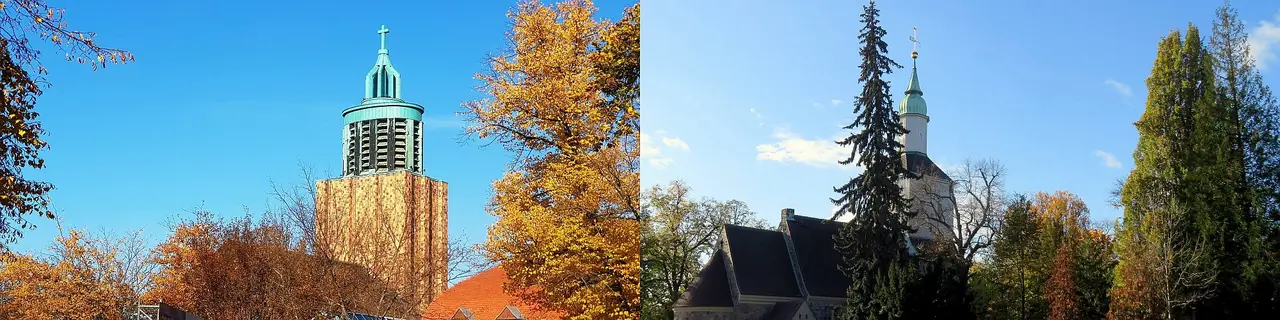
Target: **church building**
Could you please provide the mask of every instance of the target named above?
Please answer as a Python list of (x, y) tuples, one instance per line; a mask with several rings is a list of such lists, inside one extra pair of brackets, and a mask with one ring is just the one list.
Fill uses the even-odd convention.
[(360, 103), (342, 111), (342, 177), (317, 182), (315, 200), (317, 250), (326, 250), (335, 259), (363, 266), (376, 276), (401, 289), (404, 299), (418, 304), (420, 310), (424, 310), (432, 300), (445, 290), (447, 285), (447, 226), (448, 184), (423, 175), (423, 143), (422, 106), (403, 100), (401, 76), (391, 64), (386, 44), (386, 35), (390, 32), (384, 25), (379, 31), (382, 44), (373, 67), (364, 78), (364, 98)]
[[(840, 255), (835, 249), (834, 237), (844, 223), (798, 215), (791, 209), (783, 209), (777, 230), (758, 229), (727, 224), (721, 232), (717, 249), (673, 307), (676, 319), (687, 320), (700, 319), (723, 320), (757, 319), (766, 320), (797, 320), (834, 319), (838, 308), (844, 304), (850, 280), (838, 270)], [(909, 132), (900, 138), (905, 147), (904, 166), (918, 177), (903, 179), (900, 183), (918, 216), (909, 223), (916, 231), (908, 236), (908, 249), (913, 255), (925, 243), (953, 235), (951, 224), (937, 221), (951, 221), (951, 206), (940, 200), (949, 198), (952, 181), (927, 155), (927, 127), (929, 119), (915, 64), (918, 52), (912, 50), (913, 67), (906, 95), (899, 105), (900, 120)]]

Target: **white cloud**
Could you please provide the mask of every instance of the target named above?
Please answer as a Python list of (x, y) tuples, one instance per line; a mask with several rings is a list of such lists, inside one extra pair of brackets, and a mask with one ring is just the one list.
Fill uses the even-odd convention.
[(794, 162), (821, 168), (834, 167), (851, 170), (854, 166), (841, 166), (836, 162), (848, 158), (851, 149), (835, 145), (834, 138), (812, 140), (799, 137), (784, 127), (780, 127), (775, 130), (773, 137), (777, 140), (773, 143), (756, 145), (757, 159), (762, 160), (782, 162)]
[(1122, 164), (1118, 161), (1116, 157), (1109, 153), (1099, 150), (1095, 150), (1094, 155), (1100, 158), (1107, 167), (1112, 168), (1119, 168)]
[(1120, 94), (1124, 97), (1127, 98), (1132, 96), (1132, 92), (1131, 88), (1127, 85), (1113, 79), (1107, 78), (1103, 83), (1110, 86)]
[[(847, 214), (835, 219), (835, 221), (840, 222), (848, 222), (852, 220), (853, 216), (854, 215)], [(831, 215), (833, 216), (839, 211), (840, 207), (841, 206), (836, 206), (834, 204), (831, 210)]]
[(1280, 12), (1277, 13), (1274, 21), (1261, 20), (1257, 27), (1250, 31), (1249, 36), (1249, 46), (1250, 54), (1259, 69), (1265, 70), (1269, 65), (1277, 59), (1278, 50), (1280, 50)]
[(690, 149), (687, 143), (682, 140), (683, 139), (678, 138), (662, 137), (661, 139), (664, 145), (668, 147), (679, 149), (682, 151), (688, 152)]
[(655, 157), (648, 159), (650, 164), (656, 168), (665, 168), (671, 164), (675, 160), (668, 157)]
[(816, 108), (822, 108), (825, 106), (821, 103), (817, 102), (813, 102), (812, 105), (813, 106)]
[(652, 142), (650, 135), (643, 132), (640, 133), (641, 151), (641, 157), (648, 160), (648, 162), (656, 168), (664, 168), (675, 162), (674, 158), (664, 152), (664, 145), (667, 151), (674, 149), (686, 152), (690, 150), (688, 144), (679, 138), (667, 136), (664, 130), (655, 131), (656, 138), (663, 143), (660, 145)]
[(842, 102), (842, 100), (838, 99), (834, 99), (830, 101), (832, 106), (837, 106), (841, 104)]

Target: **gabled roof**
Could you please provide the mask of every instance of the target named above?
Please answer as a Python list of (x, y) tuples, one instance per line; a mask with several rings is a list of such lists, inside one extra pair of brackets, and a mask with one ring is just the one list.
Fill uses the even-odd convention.
[(795, 281), (794, 272), (788, 256), (785, 240), (782, 232), (731, 225), (725, 225), (725, 240), (729, 250), (729, 259), (740, 294), (783, 297), (801, 297), (801, 293)]
[(495, 320), (522, 320), (526, 319), (516, 307), (510, 306), (506, 306), (501, 312)]
[(681, 296), (674, 304), (675, 307), (732, 307), (733, 303), (731, 295), (722, 250), (716, 250), (698, 275)]
[(836, 250), (834, 237), (838, 234), (840, 228), (845, 223), (797, 215), (792, 215), (788, 221), (785, 217), (782, 224), (787, 228), (796, 252), (796, 261), (800, 268), (808, 293), (813, 296), (834, 297), (845, 297), (850, 281), (838, 268), (841, 260), (840, 255)]
[(474, 314), (469, 310), (461, 306), (454, 314), (450, 320), (475, 320)]
[[(835, 248), (835, 237), (845, 223), (785, 213), (780, 227), (783, 232), (732, 225), (725, 225), (722, 247), (715, 252), (673, 307), (734, 307), (731, 288), (735, 281), (742, 295), (803, 298), (796, 276), (798, 271), (809, 296), (845, 298), (850, 281), (839, 269), (841, 257)], [(800, 308), (787, 303), (778, 304), (771, 316), (775, 315), (788, 319), (787, 314), (794, 316), (796, 311), (784, 308)], [(790, 255), (786, 241), (789, 237), (795, 251), (794, 261)], [(908, 237), (907, 246), (920, 245), (921, 240)], [(915, 248), (910, 246), (908, 250), (914, 254)]]

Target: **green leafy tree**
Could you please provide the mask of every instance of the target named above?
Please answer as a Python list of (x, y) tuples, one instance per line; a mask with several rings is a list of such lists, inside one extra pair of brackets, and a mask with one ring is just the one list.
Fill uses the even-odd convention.
[(1048, 304), (1041, 293), (1048, 276), (1044, 272), (1045, 265), (1038, 240), (1041, 226), (1033, 209), (1032, 201), (1024, 195), (1014, 195), (1006, 208), (1003, 221), (995, 232), (992, 255), (985, 261), (979, 264), (975, 277), (974, 291), (979, 302), (975, 304), (975, 309), (984, 319), (1043, 319), (1047, 317)]
[(672, 305), (695, 279), (702, 263), (713, 253), (721, 230), (725, 224), (731, 224), (759, 228), (765, 227), (763, 221), (742, 202), (737, 200), (721, 201), (707, 198), (695, 199), (690, 194), (691, 189), (678, 179), (664, 186), (658, 185), (646, 190), (642, 196), (641, 262), (642, 268), (642, 319), (673, 319)]
[(842, 227), (836, 238), (836, 250), (842, 254), (840, 269), (851, 280), (847, 302), (840, 316), (849, 319), (894, 319), (904, 317), (913, 309), (904, 307), (907, 298), (903, 291), (913, 283), (916, 275), (905, 248), (905, 237), (911, 230), (906, 221), (915, 214), (910, 211), (898, 181), (909, 174), (903, 165), (902, 145), (896, 139), (907, 131), (900, 123), (892, 102), (890, 87), (884, 76), (901, 66), (887, 56), (887, 43), (882, 39), (886, 33), (878, 21), (879, 12), (873, 0), (864, 9), (860, 19), (864, 25), (860, 33), (862, 62), (858, 81), (864, 86), (854, 105), (855, 121), (843, 129), (860, 131), (836, 142), (841, 146), (852, 146), (851, 155), (838, 164), (861, 166), (864, 172), (834, 190), (840, 197), (831, 200), (838, 208), (832, 219), (850, 216), (851, 220)]
[(1033, 201), (1019, 195), (1010, 200), (1003, 223), (997, 228), (993, 254), (979, 266), (973, 287), (978, 298), (974, 308), (984, 319), (1099, 319), (1104, 317), (1109, 307), (1107, 296), (1114, 264), (1111, 255), (1111, 239), (1105, 232), (1090, 225), (1088, 210), (1081, 199), (1070, 193), (1060, 191), (1055, 193), (1038, 193)]

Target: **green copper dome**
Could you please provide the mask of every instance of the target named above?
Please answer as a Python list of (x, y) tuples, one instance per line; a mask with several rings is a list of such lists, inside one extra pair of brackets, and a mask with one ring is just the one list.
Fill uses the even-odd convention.
[(927, 106), (925, 101), (922, 97), (923, 93), (920, 86), (918, 78), (917, 71), (914, 60), (916, 54), (913, 52), (913, 67), (909, 85), (906, 91), (906, 96), (900, 103), (900, 113), (903, 114), (915, 113), (916, 114), (927, 115)]

